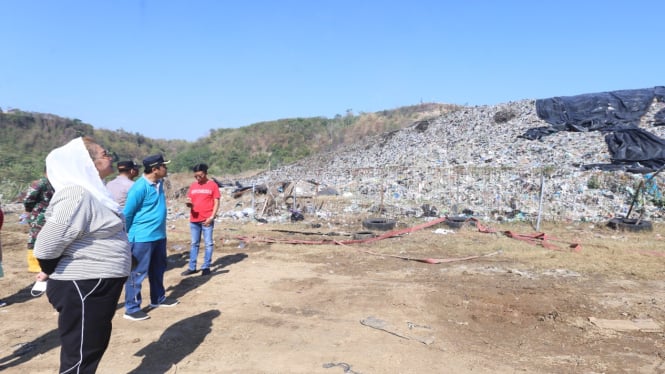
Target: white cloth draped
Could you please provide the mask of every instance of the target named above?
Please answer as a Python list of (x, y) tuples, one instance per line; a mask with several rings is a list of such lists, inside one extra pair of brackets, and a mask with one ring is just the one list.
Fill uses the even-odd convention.
[(50, 152), (46, 158), (46, 165), (47, 177), (56, 192), (60, 189), (72, 185), (77, 185), (82, 187), (89, 192), (100, 202), (105, 206), (118, 214), (121, 213), (119, 204), (114, 200), (106, 188), (86, 148), (82, 138), (79, 137), (62, 146)]

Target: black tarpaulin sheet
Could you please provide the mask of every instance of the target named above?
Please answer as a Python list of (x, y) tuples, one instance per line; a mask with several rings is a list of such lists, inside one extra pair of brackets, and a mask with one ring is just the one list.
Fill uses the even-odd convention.
[[(665, 103), (665, 86), (658, 86), (653, 88), (626, 90), (536, 100), (536, 110), (539, 117), (550, 124), (549, 126), (530, 129), (521, 137), (533, 140), (539, 139), (559, 131), (602, 131), (607, 133), (605, 138), (612, 164), (602, 164), (584, 165), (584, 169), (597, 168), (607, 170), (625, 170), (635, 172), (646, 172), (658, 169), (665, 164), (665, 140), (639, 127), (640, 119), (646, 114), (654, 99)], [(654, 125), (665, 125), (665, 108), (654, 115)]]
[(640, 118), (646, 113), (654, 99), (665, 102), (665, 86), (658, 86), (653, 88), (614, 91), (544, 99), (536, 100), (536, 110), (539, 117), (550, 124), (550, 126), (530, 129), (520, 137), (535, 140), (559, 131), (613, 131), (638, 126)]
[(641, 128), (632, 128), (619, 130), (609, 133), (605, 137), (605, 141), (607, 145), (612, 164), (591, 164), (583, 165), (583, 169), (587, 170), (592, 169), (597, 169), (611, 171), (622, 170), (635, 173), (646, 173), (657, 170), (665, 164), (665, 140)]
[(620, 165), (641, 166), (654, 169), (657, 169), (665, 163), (665, 140), (641, 128), (634, 128), (632, 129), (618, 130), (606, 135), (605, 139), (611, 158), (612, 163)]

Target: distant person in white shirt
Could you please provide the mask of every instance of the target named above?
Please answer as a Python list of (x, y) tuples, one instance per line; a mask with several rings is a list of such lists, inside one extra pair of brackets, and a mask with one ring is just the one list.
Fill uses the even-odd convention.
[(132, 161), (119, 161), (117, 165), (118, 174), (115, 179), (110, 181), (105, 185), (113, 198), (120, 206), (122, 210), (125, 205), (127, 193), (134, 182), (134, 179), (139, 175), (139, 165)]

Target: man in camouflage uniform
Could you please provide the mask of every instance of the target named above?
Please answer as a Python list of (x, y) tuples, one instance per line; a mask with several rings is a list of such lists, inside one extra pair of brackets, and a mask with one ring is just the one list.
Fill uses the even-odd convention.
[(28, 271), (38, 273), (42, 271), (39, 265), (33, 254), (34, 245), (38, 234), (45, 222), (45, 212), (55, 191), (45, 175), (39, 179), (32, 182), (26, 193), (23, 203), (25, 210), (28, 215), (27, 222), (30, 226), (27, 245), (28, 251), (27, 260), (28, 258)]

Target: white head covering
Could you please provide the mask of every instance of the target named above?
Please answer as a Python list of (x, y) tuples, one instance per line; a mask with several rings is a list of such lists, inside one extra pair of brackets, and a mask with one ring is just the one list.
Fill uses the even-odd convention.
[(79, 137), (62, 146), (50, 152), (46, 158), (47, 177), (55, 191), (68, 186), (75, 185), (81, 186), (89, 192), (99, 201), (105, 206), (117, 213), (120, 213), (120, 206), (112, 197), (106, 188), (97, 170), (83, 141), (83, 137)]

